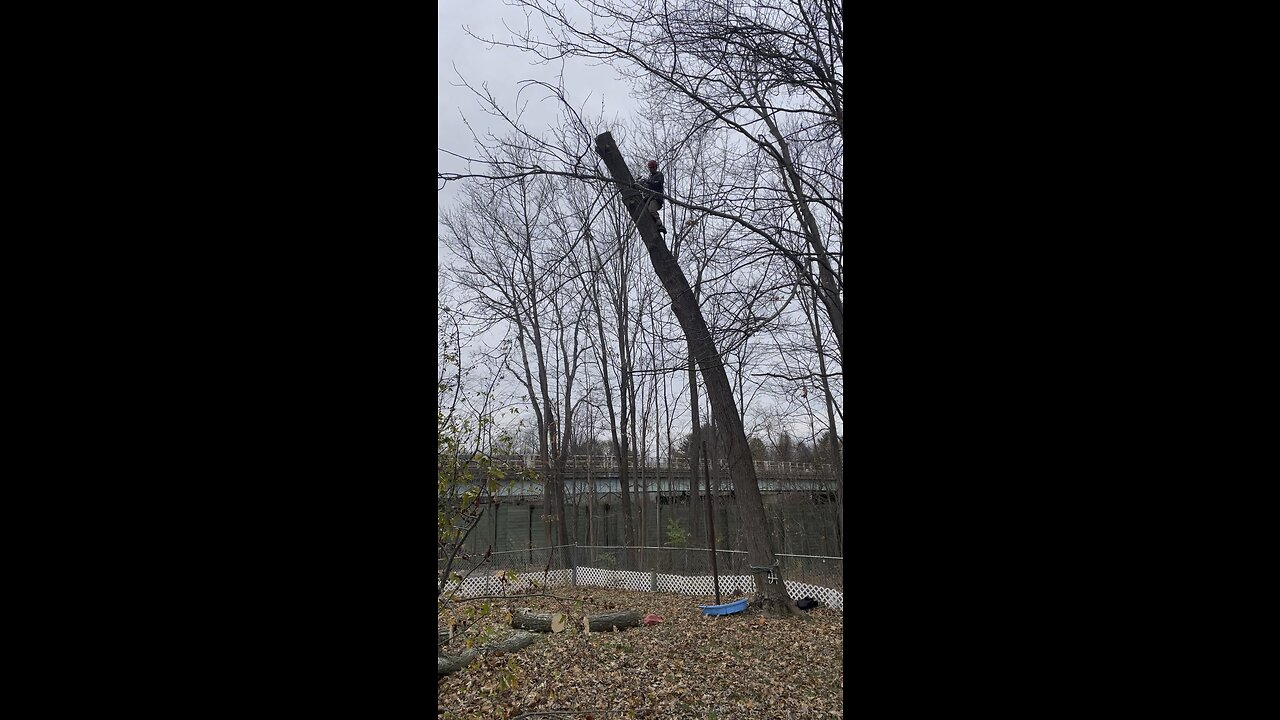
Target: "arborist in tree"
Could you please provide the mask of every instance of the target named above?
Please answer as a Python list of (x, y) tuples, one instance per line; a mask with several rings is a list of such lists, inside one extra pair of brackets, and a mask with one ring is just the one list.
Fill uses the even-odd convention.
[[(664, 176), (657, 168), (657, 161), (650, 159), (647, 164), (649, 176), (639, 183), (651, 191), (660, 195), (663, 194)], [(660, 196), (649, 200), (649, 206), (651, 214), (658, 227), (660, 233), (666, 233), (666, 229), (659, 214), (664, 201)]]

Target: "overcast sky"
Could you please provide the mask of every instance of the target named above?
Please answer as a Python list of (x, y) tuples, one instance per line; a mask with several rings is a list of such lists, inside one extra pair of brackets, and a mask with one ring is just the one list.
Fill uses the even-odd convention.
[[(485, 113), (473, 93), (465, 87), (459, 87), (459, 74), (478, 90), (484, 82), (503, 108), (514, 108), (522, 79), (535, 79), (555, 84), (563, 71), (564, 84), (570, 100), (577, 108), (590, 98), (588, 108), (594, 113), (600, 113), (602, 98), (606, 115), (629, 118), (638, 106), (628, 95), (629, 85), (619, 81), (613, 69), (573, 59), (561, 63), (538, 65), (531, 62), (532, 56), (510, 48), (492, 47), (467, 35), (464, 26), (479, 37), (509, 40), (511, 34), (507, 27), (524, 28), (530, 24), (523, 11), (506, 5), (500, 0), (445, 0), (438, 5), (438, 147), (461, 154), (474, 156), (471, 134), (463, 123), (464, 114), (478, 136), (490, 130), (499, 135), (510, 130), (502, 121)], [(527, 129), (536, 134), (560, 121), (556, 102), (539, 102), (546, 92), (539, 88), (536, 95), (527, 90), (520, 100), (535, 98), (527, 106), (523, 120)], [(438, 171), (463, 173), (466, 169), (464, 162), (438, 151)], [(443, 189), (437, 184), (438, 210), (454, 202), (459, 184), (456, 180)], [(438, 252), (442, 262), (450, 253), (438, 238)]]
[[(527, 23), (523, 12), (504, 5), (502, 0), (446, 0), (438, 5), (438, 147), (466, 155), (474, 155), (471, 134), (462, 122), (464, 114), (481, 137), (487, 130), (502, 136), (510, 130), (503, 121), (486, 114), (471, 91), (459, 85), (458, 73), (476, 88), (487, 82), (489, 90), (504, 108), (514, 109), (521, 80), (534, 79), (556, 84), (560, 73), (571, 103), (580, 108), (587, 99), (586, 111), (593, 116), (601, 112), (601, 98), (605, 116), (627, 121), (636, 115), (639, 105), (629, 96), (630, 84), (618, 79), (614, 69), (574, 60), (547, 65), (533, 65), (532, 56), (513, 49), (490, 46), (465, 34), (463, 25), (481, 37), (511, 38), (505, 25), (522, 28)], [(524, 127), (536, 136), (561, 119), (555, 102), (539, 102), (547, 91), (539, 90), (532, 96), (527, 90), (522, 99), (531, 99), (523, 118)], [(465, 172), (465, 163), (438, 151), (438, 170), (445, 172)], [(436, 193), (441, 210), (455, 201), (459, 181)], [(480, 338), (489, 347), (501, 340), (506, 329), (497, 327)], [(684, 375), (677, 374), (668, 378), (671, 393), (682, 393)], [(441, 263), (447, 262), (448, 250), (438, 241)], [(569, 3), (568, 11), (578, 9)]]
[[(483, 83), (505, 109), (514, 109), (521, 87), (519, 80), (534, 79), (557, 85), (560, 74), (570, 101), (578, 108), (588, 101), (586, 110), (593, 114), (600, 112), (602, 99), (605, 115), (626, 119), (635, 112), (636, 105), (628, 95), (629, 86), (610, 68), (573, 59), (546, 65), (533, 64), (534, 57), (511, 48), (492, 47), (465, 34), (464, 26), (477, 36), (510, 41), (509, 27), (523, 28), (529, 25), (523, 11), (506, 6), (501, 0), (446, 0), (438, 4), (438, 148), (474, 157), (472, 136), (462, 120), (465, 115), (475, 133), (483, 137), (487, 130), (501, 136), (510, 130), (503, 121), (485, 113), (472, 91), (460, 86), (459, 74), (478, 90)], [(557, 103), (539, 101), (547, 95), (545, 89), (526, 90), (519, 100), (530, 100), (522, 119), (525, 128), (536, 135), (561, 121)], [(465, 172), (465, 163), (438, 150), (438, 170), (445, 172)], [(445, 208), (455, 201), (459, 181), (437, 190), (438, 208)], [(496, 328), (482, 337), (483, 344), (494, 345), (501, 340), (506, 328)], [(439, 261), (446, 262), (449, 252), (438, 238)]]
[[(463, 26), (482, 37), (510, 40), (510, 32), (503, 26), (524, 27), (528, 24), (523, 11), (505, 6), (501, 0), (447, 0), (438, 4), (438, 147), (471, 155), (472, 139), (462, 120), (464, 113), (478, 135), (490, 130), (501, 135), (507, 130), (501, 121), (485, 114), (471, 91), (458, 85), (458, 72), (475, 87), (488, 82), (489, 89), (505, 108), (514, 108), (521, 80), (534, 79), (555, 83), (563, 70), (565, 87), (573, 104), (578, 107), (589, 98), (590, 111), (599, 112), (602, 97), (606, 115), (628, 118), (637, 106), (628, 95), (629, 85), (619, 81), (611, 68), (590, 65), (580, 60), (568, 60), (563, 64), (535, 65), (530, 62), (533, 57), (513, 49), (489, 46), (466, 35)], [(538, 89), (537, 94), (525, 93), (521, 100), (532, 98), (523, 119), (528, 129), (536, 134), (559, 121), (557, 106), (551, 102), (538, 102), (546, 93)], [(465, 168), (460, 161), (438, 152), (439, 171), (461, 171)], [(450, 183), (450, 187), (437, 193), (442, 207), (453, 197), (455, 183)]]

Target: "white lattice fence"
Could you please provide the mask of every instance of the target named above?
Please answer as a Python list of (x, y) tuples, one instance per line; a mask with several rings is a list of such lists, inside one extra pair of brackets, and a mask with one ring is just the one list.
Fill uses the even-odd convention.
[(822, 602), (828, 607), (835, 610), (843, 610), (843, 592), (828, 588), (792, 581), (785, 581), (789, 596), (793, 599), (797, 599), (805, 597), (811, 597)]
[(645, 572), (623, 571), (583, 567), (578, 567), (578, 584), (617, 589), (641, 591), (650, 591), (650, 573)]
[(656, 579), (657, 589), (660, 592), (677, 593), (683, 592), (680, 588), (684, 585), (687, 578), (683, 576), (664, 574), (658, 574)]
[[(727, 576), (721, 576), (719, 581), (721, 593), (744, 594), (754, 593), (755, 589), (754, 578), (749, 575), (729, 575)], [(714, 578), (707, 578), (707, 580), (713, 582)], [(715, 593), (713, 589), (711, 594)]]
[[(519, 573), (515, 583), (504, 583), (494, 575), (472, 576), (462, 583), (459, 597), (464, 598), (486, 595), (516, 594), (540, 587), (552, 587), (568, 585), (573, 582), (573, 571), (569, 569)], [(577, 581), (579, 585), (639, 591), (651, 591), (651, 573), (584, 567), (577, 567)], [(668, 574), (656, 574), (656, 591), (701, 596), (710, 596), (715, 594), (713, 577), (709, 576), (684, 576)], [(785, 581), (788, 594), (794, 599), (809, 597), (819, 600), (832, 609), (843, 611), (843, 592), (825, 587), (793, 581)], [(750, 575), (729, 575), (719, 577), (722, 596), (755, 593), (755, 578)], [(457, 589), (457, 583), (446, 585), (446, 591)]]
[(615, 580), (616, 584), (611, 586), (620, 589), (639, 591), (648, 591), (651, 589), (650, 584), (650, 573), (646, 572), (620, 571), (615, 571)]
[(577, 569), (577, 576), (578, 584), (582, 585), (602, 587), (610, 587), (609, 580), (609, 575), (612, 571), (596, 568), (583, 567), (579, 566)]
[(453, 580), (445, 584), (445, 593), (457, 591), (458, 597), (465, 598), (487, 595), (495, 595), (503, 593), (503, 587), (499, 580), (489, 575), (467, 577), (462, 583), (460, 590), (458, 583)]
[(568, 569), (544, 571), (540, 571), (525, 573), (517, 573), (517, 579), (512, 588), (521, 591), (539, 587), (552, 587), (569, 584), (572, 578), (572, 571)]
[[(543, 571), (517, 573), (515, 582), (505, 582), (498, 577), (503, 571), (497, 571), (492, 574), (471, 576), (462, 582), (458, 595), (461, 599), (485, 595), (510, 595), (528, 591), (538, 587), (552, 587), (570, 584), (572, 580), (572, 571), (568, 569), (547, 571), (544, 575)], [(449, 582), (445, 587), (446, 593), (460, 588), (456, 582)]]
[[(578, 584), (583, 585), (644, 591), (650, 590), (650, 573), (626, 572), (594, 568), (578, 567)], [(666, 574), (656, 574), (657, 591), (700, 596), (710, 596), (715, 594), (713, 576), (685, 576)], [(786, 585), (789, 595), (794, 599), (813, 597), (832, 609), (843, 610), (843, 592), (828, 588), (787, 580)], [(755, 581), (752, 575), (729, 575), (720, 577), (721, 594), (747, 594), (755, 592)]]

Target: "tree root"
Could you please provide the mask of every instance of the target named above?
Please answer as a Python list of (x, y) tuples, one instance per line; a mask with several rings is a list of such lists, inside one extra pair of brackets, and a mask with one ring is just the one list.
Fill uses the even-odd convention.
[(806, 619), (810, 619), (808, 615), (798, 608), (790, 598), (784, 600), (771, 597), (763, 593), (756, 593), (749, 604), (750, 608), (756, 609), (772, 617), (798, 617)]

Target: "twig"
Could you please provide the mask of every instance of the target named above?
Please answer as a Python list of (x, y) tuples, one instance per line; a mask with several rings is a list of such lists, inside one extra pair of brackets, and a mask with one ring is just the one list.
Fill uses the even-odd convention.
[(611, 712), (616, 715), (627, 711), (623, 710), (540, 710), (537, 712), (521, 712), (521, 714), (514, 717), (510, 720), (519, 720), (523, 717), (535, 717), (541, 715), (586, 715), (591, 714), (596, 715), (605, 714), (605, 712)]
[(509, 600), (530, 597), (547, 597), (559, 600), (563, 602), (582, 602), (594, 605), (603, 605), (603, 603), (586, 599), (570, 598), (566, 598), (547, 593), (525, 593), (527, 594), (492, 596), (484, 595), (458, 599), (453, 602), (459, 603), (482, 599), (488, 599)]
[(810, 373), (793, 377), (781, 374), (769, 373), (751, 373), (752, 376), (759, 377), (771, 377), (794, 381), (827, 377), (839, 377), (843, 376), (843, 372), (837, 372), (824, 374), (818, 373)]

